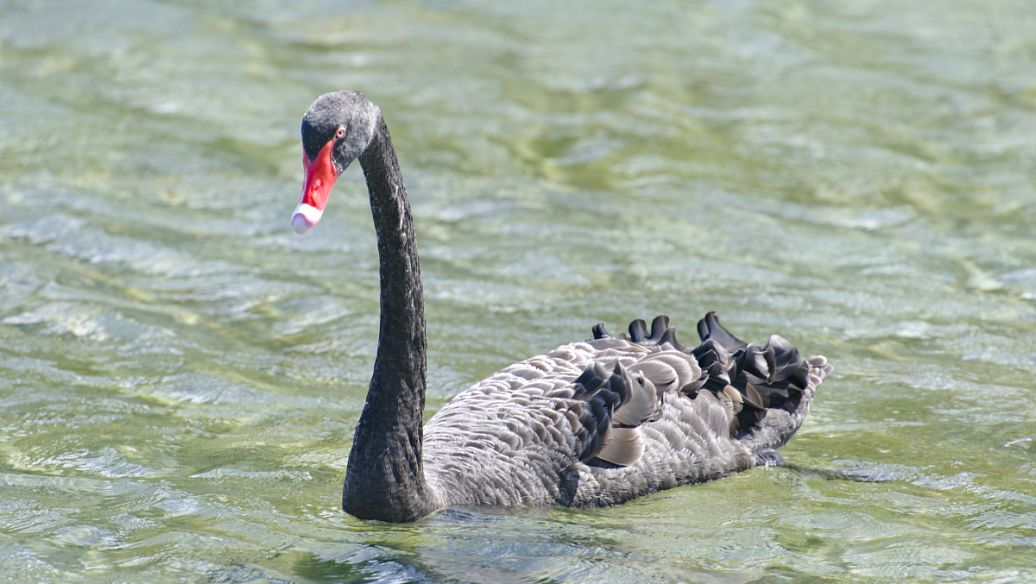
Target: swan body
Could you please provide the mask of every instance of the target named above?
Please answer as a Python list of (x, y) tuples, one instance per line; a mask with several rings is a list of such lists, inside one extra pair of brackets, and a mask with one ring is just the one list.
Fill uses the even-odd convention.
[(616, 504), (649, 492), (726, 476), (774, 458), (774, 449), (784, 444), (802, 424), (817, 388), (832, 369), (823, 356), (804, 359), (788, 341), (774, 334), (763, 346), (748, 344), (727, 332), (711, 312), (697, 324), (701, 343), (691, 348), (680, 343), (666, 316), (632, 322), (626, 334), (610, 335), (600, 323), (592, 328), (592, 337), (508, 366), (457, 395), (424, 425), (426, 342), (420, 269), (409, 205), (388, 130), (378, 108), (358, 92), (334, 92), (319, 97), (303, 117), (302, 130), (306, 184), (291, 223), (296, 232), (305, 233), (320, 221), (333, 183), (353, 160), (359, 160), (366, 178), (378, 240), (381, 290), (381, 318), (378, 351), (367, 399), (353, 440), (343, 493), (343, 510), (360, 518), (397, 522), (412, 521), (445, 507), (460, 505), (536, 506), (554, 505), (597, 506)]

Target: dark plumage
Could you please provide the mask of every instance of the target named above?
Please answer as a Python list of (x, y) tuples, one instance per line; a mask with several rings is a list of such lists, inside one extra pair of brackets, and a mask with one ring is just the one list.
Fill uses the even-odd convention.
[(409, 204), (389, 133), (379, 109), (358, 92), (335, 92), (318, 97), (303, 119), (302, 136), (308, 182), (291, 224), (302, 233), (319, 222), (331, 185), (353, 160), (359, 160), (367, 182), (380, 257), (381, 313), (378, 350), (366, 403), (356, 429), (343, 490), (343, 509), (360, 518), (407, 522), (450, 505), (606, 505), (681, 484), (709, 480), (752, 467), (789, 439), (802, 423), (817, 387), (831, 369), (823, 357), (803, 359), (792, 345), (776, 334), (762, 347), (743, 342), (724, 329), (712, 312), (697, 324), (702, 343), (689, 349), (679, 342), (666, 316), (630, 322), (628, 334), (610, 335), (602, 324), (594, 325), (591, 340), (572, 343), (504, 368), (459, 394), (422, 426), (425, 396), (426, 338), (420, 270)]

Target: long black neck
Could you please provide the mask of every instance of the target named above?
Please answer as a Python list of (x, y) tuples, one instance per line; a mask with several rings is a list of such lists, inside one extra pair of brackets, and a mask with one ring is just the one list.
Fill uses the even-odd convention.
[(422, 286), (411, 213), (399, 167), (387, 127), (379, 115), (370, 145), (359, 158), (366, 179), (377, 237), (380, 262), (380, 329), (376, 361), (365, 405), (355, 432), (343, 494), (343, 507), (346, 512), (361, 518), (396, 522), (411, 521), (432, 511), (435, 506), (424, 477), (421, 454), (426, 375), (426, 338)]

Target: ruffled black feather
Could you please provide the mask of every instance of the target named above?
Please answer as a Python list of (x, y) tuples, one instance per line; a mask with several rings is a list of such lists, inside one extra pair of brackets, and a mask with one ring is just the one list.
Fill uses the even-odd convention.
[(810, 366), (791, 343), (777, 335), (771, 336), (767, 344), (762, 347), (744, 342), (724, 328), (714, 312), (710, 312), (696, 324), (702, 343), (695, 348), (687, 348), (676, 339), (676, 329), (670, 326), (668, 316), (660, 315), (652, 321), (649, 334), (647, 323), (640, 319), (632, 321), (628, 326), (629, 335), (621, 333), (613, 338), (601, 322), (593, 327), (593, 339), (618, 338), (644, 345), (670, 345), (674, 349), (694, 356), (704, 373), (700, 379), (681, 388), (681, 392), (693, 400), (703, 388), (718, 394), (725, 391), (728, 386), (736, 390), (741, 396), (737, 400), (735, 434), (744, 435), (762, 423), (768, 409), (781, 409), (793, 413), (798, 407), (809, 381)]

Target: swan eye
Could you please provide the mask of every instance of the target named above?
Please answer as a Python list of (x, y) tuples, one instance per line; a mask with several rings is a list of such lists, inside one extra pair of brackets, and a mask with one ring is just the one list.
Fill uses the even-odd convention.
[(337, 139), (341, 139), (345, 137), (346, 133), (345, 129), (340, 127), (341, 128), (338, 128), (335, 134), (335, 138)]

